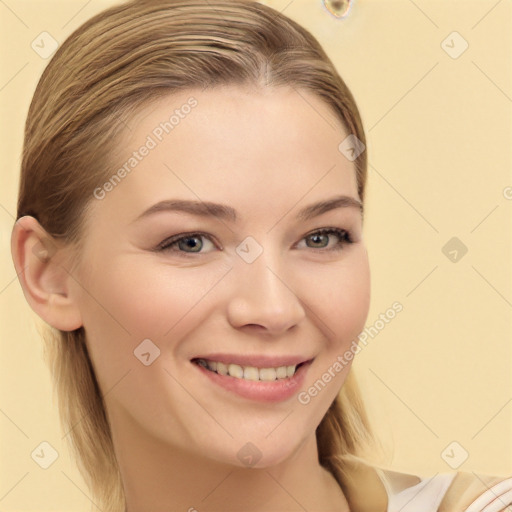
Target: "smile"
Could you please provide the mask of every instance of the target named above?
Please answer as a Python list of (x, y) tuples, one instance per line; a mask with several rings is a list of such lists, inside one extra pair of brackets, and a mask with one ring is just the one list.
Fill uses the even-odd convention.
[[(214, 358), (197, 357), (191, 360), (192, 365), (202, 374), (203, 383), (214, 384), (214, 388), (221, 388), (230, 395), (234, 394), (244, 399), (262, 402), (278, 402), (290, 399), (301, 389), (314, 358), (307, 360), (297, 357), (272, 358), (264, 357), (244, 357), (240, 356), (234, 357), (240, 364), (229, 362), (231, 357), (222, 357), (223, 361), (214, 359), (221, 359), (220, 355)], [(263, 366), (252, 366), (259, 363)]]
[(223, 376), (230, 376), (239, 379), (254, 381), (274, 381), (280, 379), (285, 379), (293, 377), (296, 371), (303, 363), (296, 365), (286, 365), (275, 367), (260, 368), (252, 366), (243, 366), (232, 363), (227, 363), (198, 358), (192, 361), (210, 371)]

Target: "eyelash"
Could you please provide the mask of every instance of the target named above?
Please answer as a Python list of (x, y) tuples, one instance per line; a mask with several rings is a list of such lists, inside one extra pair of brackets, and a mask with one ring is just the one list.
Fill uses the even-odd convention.
[[(329, 249), (321, 248), (308, 248), (316, 252), (325, 252), (340, 251), (345, 245), (354, 243), (350, 231), (338, 228), (322, 228), (304, 236), (301, 241), (314, 235), (333, 234), (337, 236), (340, 240), (334, 247)], [(173, 252), (177, 253), (181, 256), (188, 257), (192, 257), (197, 254), (203, 254), (205, 253), (188, 252), (177, 250), (172, 250), (171, 247), (180, 241), (186, 239), (198, 237), (199, 238), (203, 237), (208, 239), (213, 242), (210, 236), (205, 233), (197, 232), (177, 235), (165, 240), (158, 245), (156, 249), (159, 252)]]

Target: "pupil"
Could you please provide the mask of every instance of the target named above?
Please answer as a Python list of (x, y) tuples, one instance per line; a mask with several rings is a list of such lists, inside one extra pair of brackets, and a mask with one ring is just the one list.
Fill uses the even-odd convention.
[(197, 242), (198, 238), (196, 237), (190, 237), (185, 239), (186, 242), (185, 243), (186, 246), (192, 249), (196, 248), (198, 246)]
[(317, 235), (313, 235), (312, 238), (314, 243), (318, 243), (319, 240), (317, 240), (321, 237), (326, 236), (322, 234), (315, 234)]

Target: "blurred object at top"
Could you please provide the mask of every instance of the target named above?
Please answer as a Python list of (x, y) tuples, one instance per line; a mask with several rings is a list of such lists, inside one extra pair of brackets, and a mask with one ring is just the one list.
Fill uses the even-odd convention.
[(323, 3), (327, 10), (334, 16), (338, 18), (343, 18), (347, 16), (350, 10), (353, 0), (323, 0)]

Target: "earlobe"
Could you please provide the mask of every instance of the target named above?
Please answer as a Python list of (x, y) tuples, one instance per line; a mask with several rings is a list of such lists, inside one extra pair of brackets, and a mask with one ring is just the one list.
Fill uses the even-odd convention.
[(11, 250), (15, 268), (26, 299), (34, 311), (47, 323), (57, 329), (64, 331), (72, 331), (82, 326), (82, 320), (76, 297), (73, 292), (77, 291), (77, 287), (72, 287), (73, 279), (65, 265), (66, 248), (57, 240), (46, 232), (36, 219), (30, 216), (24, 216), (19, 219), (14, 226), (11, 239)]

